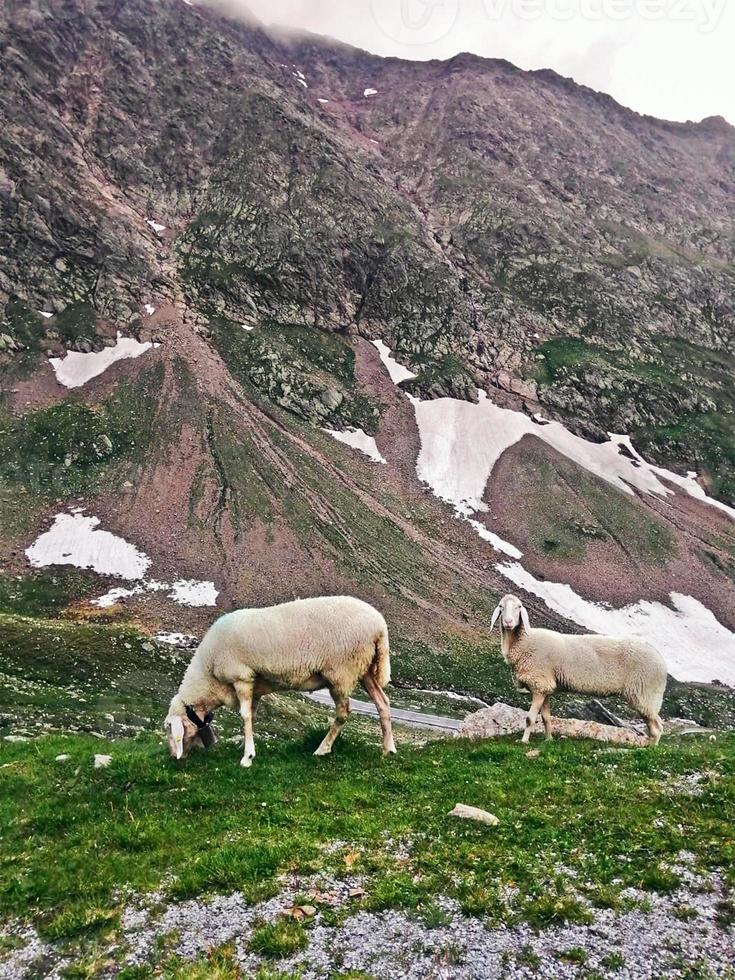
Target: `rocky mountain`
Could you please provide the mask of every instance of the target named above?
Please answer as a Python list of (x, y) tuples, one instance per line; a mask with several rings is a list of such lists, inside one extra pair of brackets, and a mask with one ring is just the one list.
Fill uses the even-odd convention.
[(484, 649), (488, 613), (499, 593), (522, 589), (537, 621), (572, 629), (634, 629), (671, 646), (671, 672), (683, 681), (735, 680), (735, 421), (735, 129), (719, 117), (681, 125), (643, 117), (551, 71), (524, 72), (507, 63), (464, 54), (442, 63), (383, 59), (326, 39), (265, 29), (183, 0), (11, 0), (0, 9), (0, 304), (5, 308), (0, 329), (0, 553), (9, 574), (28, 577), (31, 566), (85, 565), (113, 577), (109, 583), (90, 574), (75, 598), (88, 601), (113, 586), (124, 590), (84, 615), (135, 617), (142, 625), (196, 631), (211, 619), (210, 599), (223, 609), (319, 592), (356, 592), (386, 608), (410, 678), (462, 646), (470, 659)]

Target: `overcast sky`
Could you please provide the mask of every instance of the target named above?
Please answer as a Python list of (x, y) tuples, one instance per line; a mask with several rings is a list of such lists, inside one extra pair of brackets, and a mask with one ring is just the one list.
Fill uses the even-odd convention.
[(642, 112), (673, 120), (699, 119), (711, 115), (722, 115), (735, 125), (735, 0), (233, 0), (252, 10), (264, 23), (284, 23), (335, 37), (377, 53), (414, 59), (445, 58), (463, 50), (506, 59), (525, 69), (551, 68), (593, 88), (607, 92), (623, 104)]

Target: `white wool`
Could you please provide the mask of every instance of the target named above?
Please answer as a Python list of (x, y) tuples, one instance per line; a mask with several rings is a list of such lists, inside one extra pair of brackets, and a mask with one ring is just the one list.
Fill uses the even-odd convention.
[(538, 580), (518, 563), (497, 564), (498, 571), (525, 591), (541, 598), (549, 608), (585, 628), (602, 634), (637, 637), (653, 644), (663, 655), (670, 673), (679, 680), (706, 683), (716, 679), (735, 687), (735, 636), (719, 623), (711, 611), (694, 598), (677, 592), (670, 593), (671, 607), (650, 600), (642, 600), (619, 609), (610, 608), (583, 599), (567, 584)]
[(366, 434), (362, 428), (352, 428), (347, 430), (341, 431), (326, 429), (324, 430), (335, 439), (353, 448), (358, 450), (371, 459), (374, 463), (384, 464), (387, 462), (378, 449), (375, 438)]
[(125, 338), (118, 332), (116, 344), (96, 352), (85, 353), (69, 350), (63, 358), (50, 358), (49, 362), (55, 373), (58, 382), (70, 389), (80, 387), (93, 378), (101, 374), (114, 363), (124, 359), (137, 358), (155, 346), (149, 342), (140, 342), (133, 338)]
[(210, 712), (225, 704), (240, 707), (245, 729), (245, 751), (241, 765), (249, 767), (255, 755), (252, 725), (253, 700), (275, 689), (312, 691), (329, 687), (337, 708), (337, 719), (315, 754), (327, 755), (349, 713), (349, 696), (361, 678), (379, 710), (385, 752), (394, 752), (388, 701), (381, 689), (390, 681), (390, 660), (387, 626), (380, 612), (361, 600), (345, 596), (327, 596), (293, 601), (269, 608), (242, 609), (220, 617), (207, 632), (193, 656), (176, 696), (172, 699), (166, 722), (171, 750), (180, 758), (182, 748), (175, 736), (180, 729), (188, 752), (197, 735), (187, 720), (186, 705)]

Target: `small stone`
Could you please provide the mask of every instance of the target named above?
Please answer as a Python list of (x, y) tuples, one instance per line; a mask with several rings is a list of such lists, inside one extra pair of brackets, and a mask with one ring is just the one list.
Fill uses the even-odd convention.
[(320, 392), (320, 399), (325, 406), (327, 408), (331, 411), (337, 410), (343, 401), (343, 394), (334, 388), (328, 388)]
[(55, 761), (60, 762), (64, 762), (69, 760), (70, 756), (67, 754), (60, 754), (55, 757)]
[(487, 824), (491, 826), (497, 826), (500, 821), (496, 816), (488, 811), (478, 808), (460, 803), (458, 803), (448, 815), (457, 817), (463, 819), (468, 819)]
[(29, 741), (28, 737), (21, 735), (8, 735), (4, 737), (4, 741), (11, 743), (16, 743), (25, 742)]

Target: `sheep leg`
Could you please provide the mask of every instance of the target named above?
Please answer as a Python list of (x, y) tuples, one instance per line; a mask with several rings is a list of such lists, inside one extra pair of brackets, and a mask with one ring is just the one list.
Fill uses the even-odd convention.
[(654, 746), (658, 745), (663, 731), (663, 724), (660, 716), (656, 715), (654, 716), (644, 716), (649, 734), (649, 745)]
[(349, 695), (337, 690), (330, 688), (330, 692), (334, 701), (336, 709), (336, 715), (330, 730), (314, 753), (315, 756), (323, 756), (331, 753), (332, 746), (344, 726), (350, 713)]
[(242, 680), (233, 684), (240, 704), (240, 713), (243, 720), (244, 730), (244, 752), (241, 762), (241, 766), (250, 767), (256, 754), (253, 733), (253, 716), (254, 682)]
[(383, 754), (396, 754), (396, 749), (393, 737), (390, 710), (390, 703), (388, 697), (369, 671), (361, 679), (362, 685), (375, 704), (380, 721), (383, 737)]
[(545, 700), (546, 695), (543, 693), (534, 693), (532, 697), (532, 702), (526, 718), (526, 726), (521, 742), (526, 743), (530, 740), (531, 730), (537, 719), (540, 711)]
[(543, 721), (546, 740), (553, 740), (551, 721), (550, 696), (546, 696), (541, 707), (541, 714)]

